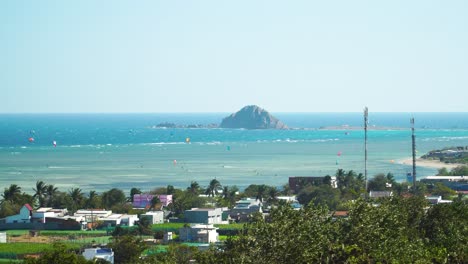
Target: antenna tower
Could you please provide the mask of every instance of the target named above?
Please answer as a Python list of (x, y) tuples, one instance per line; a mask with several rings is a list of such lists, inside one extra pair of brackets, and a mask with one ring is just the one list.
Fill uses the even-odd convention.
[(364, 124), (365, 144), (365, 168), (364, 172), (365, 178), (365, 190), (367, 194), (368, 185), (367, 170), (367, 137), (368, 119), (368, 109), (366, 106), (364, 109)]
[(414, 118), (411, 118), (410, 120), (411, 124), (412, 136), (412, 163), (413, 171), (412, 175), (413, 185), (413, 191), (416, 192), (416, 152), (415, 135), (414, 122)]

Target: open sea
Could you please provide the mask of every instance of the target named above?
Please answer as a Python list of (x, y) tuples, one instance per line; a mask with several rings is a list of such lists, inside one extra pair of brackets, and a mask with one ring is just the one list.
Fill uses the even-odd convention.
[[(133, 186), (148, 191), (157, 187), (171, 185), (180, 188), (187, 188), (192, 180), (206, 187), (211, 179), (216, 178), (224, 185), (235, 185), (242, 189), (251, 184), (263, 184), (281, 186), (288, 182), (288, 176), (315, 176), (334, 175), (338, 168), (364, 173), (364, 130), (346, 130), (318, 129), (322, 127), (349, 125), (354, 126), (363, 126), (363, 113), (272, 113), (290, 127), (303, 129), (279, 130), (256, 130), (208, 128), (154, 128), (159, 123), (170, 122), (182, 125), (219, 123), (229, 113), (178, 113), (174, 114), (0, 114), (0, 189), (14, 183), (22, 187), (24, 191), (31, 193), (36, 181), (41, 180), (49, 184), (53, 184), (63, 191), (78, 187), (85, 191), (94, 190), (101, 192), (116, 187), (128, 193)], [(369, 126), (384, 127), (389, 129), (368, 131), (368, 172), (369, 178), (378, 173), (393, 173), (398, 181), (404, 181), (406, 174), (413, 169), (409, 166), (398, 162), (411, 156), (411, 141), (410, 118), (415, 117), (417, 156), (425, 154), (429, 150), (452, 146), (468, 146), (468, 113), (369, 113)], [(435, 174), (438, 170), (417, 166), (417, 178)], [(190, 143), (185, 142), (190, 137)]]

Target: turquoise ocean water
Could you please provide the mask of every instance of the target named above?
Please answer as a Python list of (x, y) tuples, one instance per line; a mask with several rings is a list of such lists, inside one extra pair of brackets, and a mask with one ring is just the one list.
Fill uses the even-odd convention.
[[(24, 191), (30, 192), (38, 179), (55, 185), (64, 192), (75, 186), (87, 190), (105, 191), (115, 186), (127, 192), (133, 187), (149, 190), (170, 184), (185, 189), (193, 180), (205, 187), (212, 178), (216, 178), (224, 185), (236, 185), (242, 189), (251, 184), (264, 184), (280, 186), (288, 182), (288, 176), (315, 176), (332, 175), (340, 168), (364, 173), (364, 132), (360, 130), (326, 130), (319, 127), (341, 125), (362, 126), (362, 113), (278, 113), (274, 115), (291, 127), (308, 129), (276, 130), (209, 129), (162, 129), (153, 127), (162, 122), (173, 122), (177, 124), (200, 124), (219, 123), (226, 113), (203, 114), (0, 114), (0, 189), (14, 183), (20, 185)], [(382, 172), (392, 172), (400, 182), (404, 180), (406, 173), (411, 171), (411, 167), (397, 162), (411, 156), (411, 135), (409, 120), (412, 115), (416, 120), (416, 143), (419, 156), (430, 150), (450, 146), (468, 146), (468, 113), (370, 113), (370, 126), (398, 127), (400, 129), (370, 130), (368, 134), (368, 171), (370, 176)], [(436, 174), (436, 169), (417, 166), (418, 177)], [(185, 143), (186, 138), (190, 138), (190, 144)], [(54, 148), (53, 140), (58, 144)]]

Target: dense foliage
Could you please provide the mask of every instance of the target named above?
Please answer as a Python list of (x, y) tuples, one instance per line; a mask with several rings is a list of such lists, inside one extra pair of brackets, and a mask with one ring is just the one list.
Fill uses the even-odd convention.
[(238, 237), (228, 239), (222, 250), (214, 249), (200, 253), (195, 257), (202, 263), (208, 263), (215, 259), (220, 263), (466, 263), (468, 259), (468, 204), (460, 202), (432, 206), (426, 211), (427, 205), (424, 197), (415, 197), (408, 198), (397, 197), (380, 201), (378, 205), (359, 199), (351, 205), (348, 218), (335, 218), (324, 206), (317, 206), (312, 203), (307, 207), (297, 211), (287, 206), (281, 206), (273, 210), (269, 218), (256, 217), (243, 231)]

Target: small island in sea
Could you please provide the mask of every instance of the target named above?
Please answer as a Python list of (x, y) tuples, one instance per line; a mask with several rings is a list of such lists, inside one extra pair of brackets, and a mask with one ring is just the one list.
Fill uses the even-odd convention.
[(250, 105), (244, 107), (240, 110), (222, 119), (221, 123), (219, 125), (214, 123), (208, 124), (178, 124), (171, 122), (163, 122), (153, 126), (150, 128), (220, 128), (228, 128), (251, 129), (288, 129), (288, 127), (281, 121), (272, 115), (264, 109), (255, 105)]
[(257, 129), (289, 129), (285, 124), (275, 117), (271, 115), (268, 111), (255, 105), (250, 105), (244, 107), (240, 110), (223, 119), (220, 125), (221, 128), (234, 128)]

